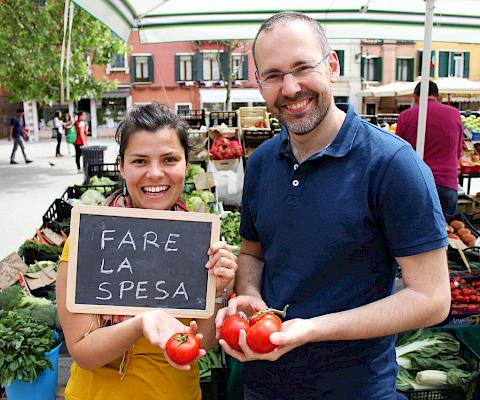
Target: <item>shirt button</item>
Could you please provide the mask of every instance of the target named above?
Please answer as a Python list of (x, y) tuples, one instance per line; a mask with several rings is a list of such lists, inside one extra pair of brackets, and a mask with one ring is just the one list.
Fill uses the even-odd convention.
[(297, 180), (293, 180), (292, 183), (293, 186), (296, 187), (299, 185), (299, 181)]
[(296, 170), (298, 170), (296, 169), (300, 166), (298, 164), (294, 164), (293, 169)]

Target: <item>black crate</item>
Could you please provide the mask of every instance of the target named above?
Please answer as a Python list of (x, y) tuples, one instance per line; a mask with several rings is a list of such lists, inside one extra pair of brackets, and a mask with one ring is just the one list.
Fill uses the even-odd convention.
[(396, 123), (398, 119), (398, 114), (377, 114), (377, 122), (378, 124), (387, 123), (390, 125)]
[(273, 137), (273, 133), (270, 131), (243, 130), (243, 137), (245, 149), (248, 148), (257, 148), (260, 144), (269, 139)]
[(42, 218), (43, 226), (45, 226), (49, 223), (54, 222), (60, 222), (68, 218), (70, 218), (72, 206), (63, 199), (55, 199), (45, 213)]
[(201, 390), (202, 392), (202, 400), (221, 400), (226, 399), (227, 384), (228, 376), (228, 369), (225, 367), (221, 368), (211, 368), (211, 377), (207, 379), (200, 381)]
[(186, 121), (190, 128), (199, 129), (200, 129), (201, 125), (206, 126), (205, 112), (203, 109), (197, 109), (193, 110), (178, 110), (177, 113), (180, 117)]
[(360, 117), (366, 121), (374, 125), (378, 125), (378, 120), (376, 115), (361, 115)]
[(212, 126), (220, 125), (223, 123), (229, 127), (238, 127), (238, 115), (236, 111), (212, 111), (209, 115), (209, 127), (214, 127)]
[(79, 199), (84, 192), (91, 189), (99, 191), (103, 196), (107, 197), (117, 189), (120, 185), (75, 185), (73, 186), (69, 186), (62, 195), (61, 199), (67, 202), (68, 199)]
[(99, 164), (89, 164), (87, 171), (87, 181), (94, 176), (101, 177), (107, 177), (115, 181), (120, 181), (120, 171), (118, 163), (101, 163)]

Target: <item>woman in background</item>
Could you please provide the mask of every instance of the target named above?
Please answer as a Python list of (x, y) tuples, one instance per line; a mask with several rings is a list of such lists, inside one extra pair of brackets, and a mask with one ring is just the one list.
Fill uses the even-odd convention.
[(61, 118), (62, 116), (62, 112), (60, 111), (56, 111), (55, 114), (53, 122), (53, 130), (56, 131), (56, 137), (57, 141), (56, 150), (56, 157), (62, 157), (60, 150), (62, 138), (64, 132), (63, 123)]

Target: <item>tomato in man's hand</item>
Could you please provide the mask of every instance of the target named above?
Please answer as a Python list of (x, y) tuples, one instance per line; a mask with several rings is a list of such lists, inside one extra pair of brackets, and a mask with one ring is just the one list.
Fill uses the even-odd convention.
[(197, 356), (200, 348), (200, 341), (196, 335), (187, 333), (176, 333), (169, 338), (166, 344), (166, 351), (168, 356), (171, 360), (177, 364), (182, 365), (190, 364)]
[(228, 343), (230, 347), (234, 348), (235, 350), (242, 351), (239, 345), (239, 335), (241, 328), (247, 332), (249, 328), (249, 325), (247, 321), (238, 316), (230, 316), (225, 319), (221, 328), (221, 337)]
[(247, 332), (247, 344), (255, 353), (267, 353), (275, 350), (278, 346), (271, 343), (269, 338), (272, 333), (281, 331), (282, 327), (282, 323), (279, 317), (271, 313), (266, 313), (255, 318), (256, 320), (253, 325), (250, 322), (250, 326)]

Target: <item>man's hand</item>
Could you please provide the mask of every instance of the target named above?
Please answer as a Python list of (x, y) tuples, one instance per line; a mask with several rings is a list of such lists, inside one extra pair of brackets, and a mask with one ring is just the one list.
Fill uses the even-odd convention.
[(227, 307), (220, 309), (217, 313), (215, 320), (216, 332), (216, 336), (218, 340), (221, 336), (220, 335), (220, 329), (225, 319), (230, 316), (239, 314), (241, 312), (248, 316), (252, 315), (257, 312), (268, 308), (264, 301), (260, 297), (252, 296), (248, 296), (242, 295), (233, 298), (229, 300)]
[(302, 345), (310, 341), (311, 333), (315, 327), (310, 319), (293, 319), (283, 323), (281, 332), (275, 332), (270, 335), (270, 341), (279, 347), (273, 351), (268, 353), (254, 353), (249, 347), (246, 340), (246, 332), (243, 330), (240, 331), (239, 342), (242, 351), (238, 351), (232, 348), (222, 338), (219, 342), (226, 352), (233, 357), (242, 362), (256, 360), (263, 360), (274, 361), (293, 349)]

